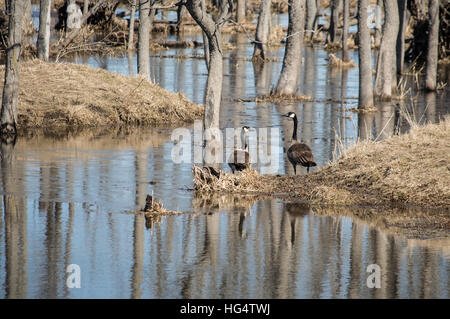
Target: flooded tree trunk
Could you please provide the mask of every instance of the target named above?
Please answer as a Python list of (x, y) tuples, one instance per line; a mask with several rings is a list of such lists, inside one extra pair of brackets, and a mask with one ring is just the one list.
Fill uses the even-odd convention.
[(228, 5), (223, 5), (217, 19), (218, 23), (207, 13), (204, 6), (202, 6), (202, 0), (193, 0), (187, 2), (185, 5), (192, 17), (202, 29), (208, 40), (209, 57), (208, 70), (208, 77), (206, 86), (205, 101), (205, 107), (203, 125), (204, 129), (219, 127), (219, 116), (222, 90), (223, 74), (223, 63), (222, 40), (221, 34), (222, 24), (221, 22), (226, 20), (226, 16), (229, 16), (231, 11)]
[(374, 94), (384, 99), (390, 99), (394, 88), (396, 87), (396, 43), (399, 27), (399, 19), (397, 1), (387, 0), (384, 1), (385, 15), (385, 22), (383, 28), (383, 34), (378, 56), (377, 67), (377, 71), (375, 83)]
[(49, 57), (50, 35), (50, 25), (51, 19), (50, 15), (51, 11), (51, 0), (40, 0), (40, 4), (39, 27), (37, 45), (37, 55), (40, 60), (48, 61)]
[(260, 6), (260, 10), (257, 25), (255, 44), (254, 46), (253, 61), (263, 61), (267, 58), (268, 44), (269, 31), (270, 27), (271, 7), (271, 0), (262, 0)]
[(132, 51), (134, 48), (134, 26), (135, 22), (136, 4), (136, 0), (131, 0), (130, 3), (131, 9), (129, 26), (128, 41), (128, 48), (127, 46), (128, 51)]
[(407, 9), (407, 0), (397, 0), (398, 4), (400, 23), (399, 31), (397, 39), (397, 43), (396, 47), (397, 53), (397, 74), (400, 75), (402, 74), (404, 66), (405, 46), (405, 42), (406, 28), (409, 23), (409, 12)]
[(438, 55), (439, 33), (439, 0), (429, 0), (429, 16), (430, 20), (429, 24), (428, 43), (428, 50), (426, 68), (426, 89), (430, 91), (435, 91), (437, 86), (437, 69)]
[(315, 26), (317, 11), (317, 7), (316, 0), (306, 0), (306, 21), (305, 28), (306, 26), (305, 35), (306, 39), (310, 40), (313, 38), (315, 30)]
[(236, 19), (237, 23), (244, 23), (246, 19), (245, 20), (246, 10), (246, 0), (237, 0), (237, 6)]
[(371, 45), (370, 32), (368, 24), (368, 11), (367, 11), (370, 0), (358, 0), (358, 13), (359, 17), (358, 22), (359, 48), (359, 109), (373, 107), (372, 72)]
[(351, 0), (344, 0), (343, 21), (343, 26), (342, 47), (342, 59), (345, 63), (349, 61), (348, 52), (348, 38), (349, 18), (349, 1)]
[(138, 41), (138, 74), (140, 75), (149, 81), (151, 81), (150, 76), (150, 59), (149, 52), (150, 34), (152, 22), (155, 15), (155, 10), (150, 8), (152, 3), (148, 0), (139, 0), (139, 18)]
[(26, 0), (8, 0), (6, 3), (6, 11), (9, 15), (7, 47), (6, 52), (6, 59), (4, 83), (3, 90), (2, 103), (0, 119), (0, 136), (4, 137), (11, 136), (16, 136), (17, 132), (16, 128), (18, 107), (19, 83), (20, 59), (22, 43), (22, 21), (26, 4)]
[(340, 5), (340, 1), (342, 0), (331, 0), (331, 13), (330, 17), (329, 34), (329, 39), (331, 43), (334, 43), (338, 41), (338, 34), (337, 36), (338, 30), (339, 21)]
[(281, 74), (273, 94), (278, 95), (293, 95), (296, 89), (300, 72), (303, 45), (305, 9), (305, 0), (289, 0), (289, 10), (288, 8), (289, 20), (288, 31), (285, 52)]

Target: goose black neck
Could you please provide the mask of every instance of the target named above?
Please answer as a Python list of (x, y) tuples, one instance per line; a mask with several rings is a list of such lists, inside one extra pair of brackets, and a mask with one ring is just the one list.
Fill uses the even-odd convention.
[(294, 116), (293, 120), (294, 124), (293, 135), (292, 137), (293, 141), (297, 141), (297, 131), (298, 121), (296, 116)]
[(246, 150), (247, 152), (248, 147), (247, 140), (247, 136), (246, 132), (243, 132), (242, 137), (244, 146), (244, 150)]

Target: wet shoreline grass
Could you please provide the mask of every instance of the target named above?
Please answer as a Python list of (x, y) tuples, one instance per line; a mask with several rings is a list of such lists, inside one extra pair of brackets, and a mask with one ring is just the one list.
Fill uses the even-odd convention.
[(364, 209), (360, 215), (366, 217), (364, 212), (370, 209), (408, 209), (420, 211), (435, 211), (439, 213), (439, 218), (422, 218), (415, 214), (398, 219), (402, 222), (393, 223), (395, 214), (385, 214), (384, 220), (409, 233), (415, 228), (418, 237), (434, 236), (433, 232), (445, 237), (450, 237), (450, 117), (437, 124), (428, 124), (424, 126), (414, 126), (409, 133), (392, 137), (380, 142), (362, 141), (346, 150), (339, 161), (321, 168), (317, 172), (306, 175), (289, 176), (283, 175), (270, 175), (264, 176), (251, 169), (235, 175), (221, 171), (218, 179), (205, 168), (193, 167), (194, 185), (197, 192), (227, 192), (245, 194), (256, 194), (288, 200), (296, 200), (320, 208), (352, 208), (351, 211)]
[[(20, 74), (20, 81), (18, 125), (19, 132), (41, 129), (53, 131), (62, 131), (70, 129), (97, 128), (110, 128), (128, 126), (139, 126), (146, 127), (189, 123), (201, 118), (203, 113), (203, 107), (197, 105), (190, 101), (181, 93), (171, 93), (155, 84), (149, 82), (138, 76), (126, 76), (99, 69), (95, 69), (87, 66), (68, 63), (46, 63), (39, 60), (33, 60), (22, 63)], [(4, 65), (0, 69), (0, 76), (3, 80)]]

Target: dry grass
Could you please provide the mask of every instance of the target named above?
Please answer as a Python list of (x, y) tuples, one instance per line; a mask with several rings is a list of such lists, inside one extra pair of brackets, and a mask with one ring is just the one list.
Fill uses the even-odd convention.
[(329, 59), (329, 65), (342, 68), (349, 68), (356, 67), (356, 65), (354, 61), (352, 60), (350, 60), (346, 62), (336, 56), (335, 54), (331, 53), (330, 53), (328, 57)]
[[(338, 209), (327, 207), (316, 207), (312, 210), (315, 214), (323, 216), (346, 216), (351, 217), (353, 222), (364, 224), (368, 227), (377, 229), (393, 235), (401, 235), (411, 239), (416, 239), (427, 240), (434, 239), (435, 246), (448, 245), (449, 232), (450, 226), (448, 213), (444, 211), (425, 210), (408, 208), (390, 208), (386, 209), (368, 208), (349, 208), (341, 207)], [(442, 239), (448, 239), (443, 242)]]
[(146, 228), (153, 228), (157, 224), (161, 223), (161, 222), (166, 216), (183, 214), (183, 212), (166, 210), (163, 206), (164, 205), (153, 197), (153, 191), (151, 195), (147, 195), (146, 200), (146, 204), (144, 209), (133, 212), (131, 213), (136, 214), (143, 214), (145, 218), (145, 222)]
[(265, 103), (269, 102), (273, 103), (284, 102), (308, 101), (312, 101), (314, 99), (310, 96), (305, 96), (298, 93), (291, 95), (284, 95), (272, 93), (263, 96), (257, 97), (254, 99), (255, 103)]
[[(86, 66), (67, 63), (47, 63), (37, 60), (22, 63), (20, 75), (20, 84), (18, 126), (19, 130), (23, 130), (39, 128), (50, 129), (55, 131), (69, 128), (106, 127), (115, 127), (127, 125), (152, 126), (174, 124), (184, 122), (191, 122), (201, 117), (203, 109), (190, 101), (181, 93), (171, 93), (154, 84), (148, 82), (140, 77), (129, 77)], [(4, 65), (0, 70), (4, 73)]]
[(263, 186), (259, 183), (261, 175), (260, 175), (253, 169), (247, 169), (236, 174), (227, 173), (210, 167), (205, 167), (193, 166), (192, 170), (194, 177), (194, 186), (196, 191), (207, 191), (205, 192), (214, 191), (231, 190), (234, 192), (238, 192), (242, 191), (248, 193), (252, 192), (259, 194)]
[(194, 170), (195, 186), (197, 190), (208, 191), (242, 192), (246, 191), (273, 194), (285, 194), (321, 205), (396, 206), (414, 206), (450, 209), (450, 119), (448, 118), (438, 124), (430, 124), (420, 127), (413, 127), (408, 134), (392, 137), (381, 142), (367, 141), (359, 142), (344, 152), (338, 162), (329, 165), (312, 174), (295, 176), (262, 176), (253, 171), (243, 173), (236, 175), (221, 172), (218, 179), (209, 179)]

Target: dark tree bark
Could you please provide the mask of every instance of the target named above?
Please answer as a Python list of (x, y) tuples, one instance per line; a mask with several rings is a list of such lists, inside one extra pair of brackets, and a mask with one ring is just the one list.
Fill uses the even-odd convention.
[(256, 36), (254, 48), (253, 59), (255, 61), (263, 61), (267, 58), (268, 44), (269, 33), (271, 12), (271, 0), (262, 0), (260, 6), (260, 10), (257, 25)]
[(409, 23), (409, 12), (407, 9), (407, 0), (397, 0), (399, 12), (400, 23), (399, 30), (396, 47), (397, 53), (397, 74), (400, 75), (402, 74), (404, 66), (405, 44), (405, 40), (406, 28)]
[(342, 47), (342, 59), (345, 63), (349, 61), (348, 52), (348, 43), (347, 45), (348, 39), (349, 18), (349, 1), (351, 0), (344, 0), (343, 21), (343, 26)]
[(131, 9), (129, 26), (128, 41), (128, 48), (127, 46), (128, 51), (132, 51), (134, 48), (134, 26), (135, 22), (136, 6), (136, 0), (131, 0), (130, 5)]
[(373, 107), (372, 71), (370, 31), (368, 25), (368, 10), (369, 0), (358, 0), (358, 13), (359, 17), (358, 22), (359, 48), (359, 108), (363, 109)]
[(438, 56), (439, 34), (439, 0), (429, 0), (429, 21), (428, 44), (428, 49), (426, 69), (426, 89), (430, 91), (435, 91), (437, 87), (437, 68)]
[(302, 55), (305, 19), (305, 0), (289, 0), (289, 21), (288, 30), (285, 53), (280, 77), (273, 93), (276, 95), (293, 95), (296, 91), (299, 75), (300, 77), (300, 70)]
[(39, 27), (37, 45), (37, 55), (40, 60), (48, 61), (49, 57), (50, 35), (50, 25), (51, 19), (50, 15), (51, 11), (51, 0), (40, 0), (40, 4)]
[(22, 25), (24, 12), (26, 5), (26, 0), (6, 0), (6, 11), (9, 15), (7, 48), (6, 51), (6, 58), (5, 73), (0, 120), (0, 135), (2, 138), (10, 136), (16, 136), (17, 132), (18, 94), (19, 96), (19, 83), (20, 61), (22, 42)]
[(340, 6), (341, 8), (340, 2), (343, 0), (331, 0), (331, 12), (329, 30), (329, 38), (331, 43), (334, 43), (338, 41), (338, 30), (339, 22)]
[(399, 24), (399, 19), (397, 1), (388, 0), (384, 0), (385, 16), (385, 22), (383, 28), (383, 35), (378, 55), (377, 66), (377, 72), (374, 91), (375, 95), (387, 100), (391, 98), (392, 92), (396, 85), (396, 42), (398, 34)]

